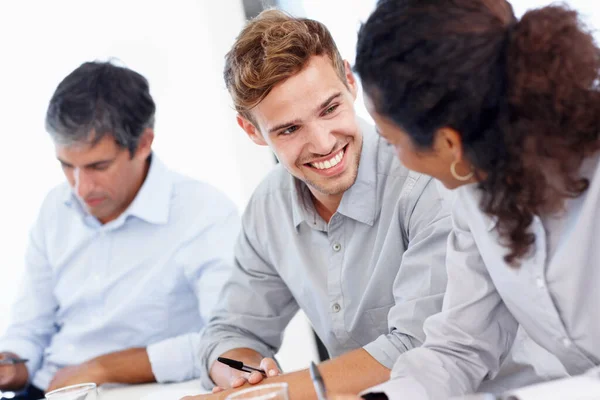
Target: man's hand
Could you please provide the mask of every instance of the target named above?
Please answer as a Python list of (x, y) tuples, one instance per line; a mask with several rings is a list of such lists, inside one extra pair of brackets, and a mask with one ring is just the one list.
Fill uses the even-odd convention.
[[(217, 386), (211, 390), (214, 394), (229, 388), (238, 388), (246, 384), (254, 385), (263, 381), (264, 377), (260, 372), (256, 372), (249, 373), (232, 369), (231, 369), (229, 381), (229, 386), (224, 388)], [(275, 360), (271, 358), (263, 358), (258, 368), (266, 372), (268, 377), (280, 376), (281, 372)]]
[[(237, 388), (247, 384), (253, 385), (261, 382), (264, 378), (260, 372), (255, 372), (249, 373), (237, 370), (215, 360), (210, 369), (210, 377), (217, 387), (213, 389), (213, 393), (217, 393), (225, 389)], [(261, 369), (266, 373), (268, 377), (272, 377), (282, 374), (276, 362), (271, 358), (265, 358), (253, 349), (245, 348), (238, 348), (225, 352), (219, 356), (222, 357), (240, 361), (249, 366)]]
[(66, 367), (58, 371), (53, 378), (47, 390), (48, 392), (57, 389), (67, 386), (83, 383), (93, 382), (99, 385), (106, 383), (105, 372), (100, 363), (95, 362), (93, 359), (89, 361), (78, 365)]
[[(24, 364), (19, 364), (15, 365), (0, 365), (0, 390), (19, 390), (26, 386), (28, 379), (28, 371)], [(8, 358), (19, 358), (16, 354), (8, 353), (0, 353), (0, 360)]]
[[(343, 394), (355, 395), (366, 389), (389, 380), (390, 370), (378, 362), (365, 349), (357, 349), (319, 365), (319, 370), (323, 378), (329, 393), (339, 395), (341, 400)], [(271, 383), (288, 382), (289, 398), (297, 400), (311, 400), (315, 398), (315, 389), (309, 371), (306, 369), (268, 378), (266, 382)], [(259, 354), (250, 349), (236, 349), (221, 356), (242, 361), (248, 365), (254, 366), (261, 363)], [(232, 375), (231, 369), (225, 369), (223, 364), (216, 362), (211, 366), (211, 377), (213, 381), (221, 386), (227, 386), (231, 379), (225, 379)], [(187, 400), (222, 400), (240, 388), (233, 388), (224, 391), (220, 391), (216, 393), (183, 398)], [(248, 375), (245, 386), (249, 385), (252, 378)]]

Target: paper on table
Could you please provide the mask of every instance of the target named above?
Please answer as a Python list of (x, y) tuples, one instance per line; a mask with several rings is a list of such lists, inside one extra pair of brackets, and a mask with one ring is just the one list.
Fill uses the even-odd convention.
[(578, 376), (539, 384), (530, 386), (515, 390), (509, 392), (505, 398), (510, 399), (512, 395), (519, 400), (562, 400), (566, 399), (573, 400), (600, 400), (600, 379), (587, 376)]
[(179, 400), (183, 397), (191, 395), (195, 395), (209, 393), (207, 390), (202, 388), (199, 379), (185, 382), (165, 384), (152, 383), (154, 384), (128, 385), (102, 385), (100, 393), (100, 399), (105, 400)]
[(153, 390), (140, 397), (139, 400), (179, 400), (183, 397), (209, 393), (211, 392), (201, 388), (198, 381), (193, 381), (189, 382), (185, 382), (177, 384), (172, 384), (154, 385)]
[(188, 396), (202, 394), (197, 391), (183, 389), (163, 388), (155, 391), (140, 398), (139, 400), (179, 400), (183, 397)]

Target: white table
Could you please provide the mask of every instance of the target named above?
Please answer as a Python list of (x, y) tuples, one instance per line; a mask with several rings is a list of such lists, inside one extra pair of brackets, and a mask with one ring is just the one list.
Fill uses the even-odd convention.
[(100, 400), (178, 400), (185, 396), (209, 393), (202, 386), (199, 380), (188, 381), (188, 382), (168, 384), (149, 384), (122, 386), (109, 385), (100, 388)]

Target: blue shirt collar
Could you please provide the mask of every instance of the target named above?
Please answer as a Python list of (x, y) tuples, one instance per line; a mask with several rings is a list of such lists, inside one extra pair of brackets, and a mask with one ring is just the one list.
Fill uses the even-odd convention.
[[(129, 216), (133, 216), (152, 224), (166, 224), (168, 220), (170, 208), (170, 202), (173, 184), (170, 172), (157, 156), (153, 153), (151, 157), (149, 170), (145, 180), (133, 201), (129, 206), (116, 220), (124, 220)], [(89, 216), (85, 208), (77, 197), (70, 187), (65, 196), (65, 204), (80, 213), (85, 217)]]

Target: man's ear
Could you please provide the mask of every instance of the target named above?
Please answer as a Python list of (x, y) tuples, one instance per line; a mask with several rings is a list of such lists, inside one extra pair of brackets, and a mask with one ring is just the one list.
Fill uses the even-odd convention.
[(146, 128), (140, 137), (137, 148), (135, 152), (134, 157), (142, 159), (142, 160), (146, 160), (152, 151), (152, 145), (154, 138), (154, 132), (152, 128)]
[(356, 99), (358, 91), (358, 86), (356, 78), (353, 72), (349, 62), (346, 60), (344, 60), (345, 76), (346, 81), (350, 91), (352, 94), (354, 99)]
[(242, 116), (238, 114), (237, 117), (237, 122), (240, 127), (246, 132), (249, 137), (255, 144), (263, 146), (267, 146), (268, 144), (264, 139), (260, 131), (255, 126), (252, 122)]

